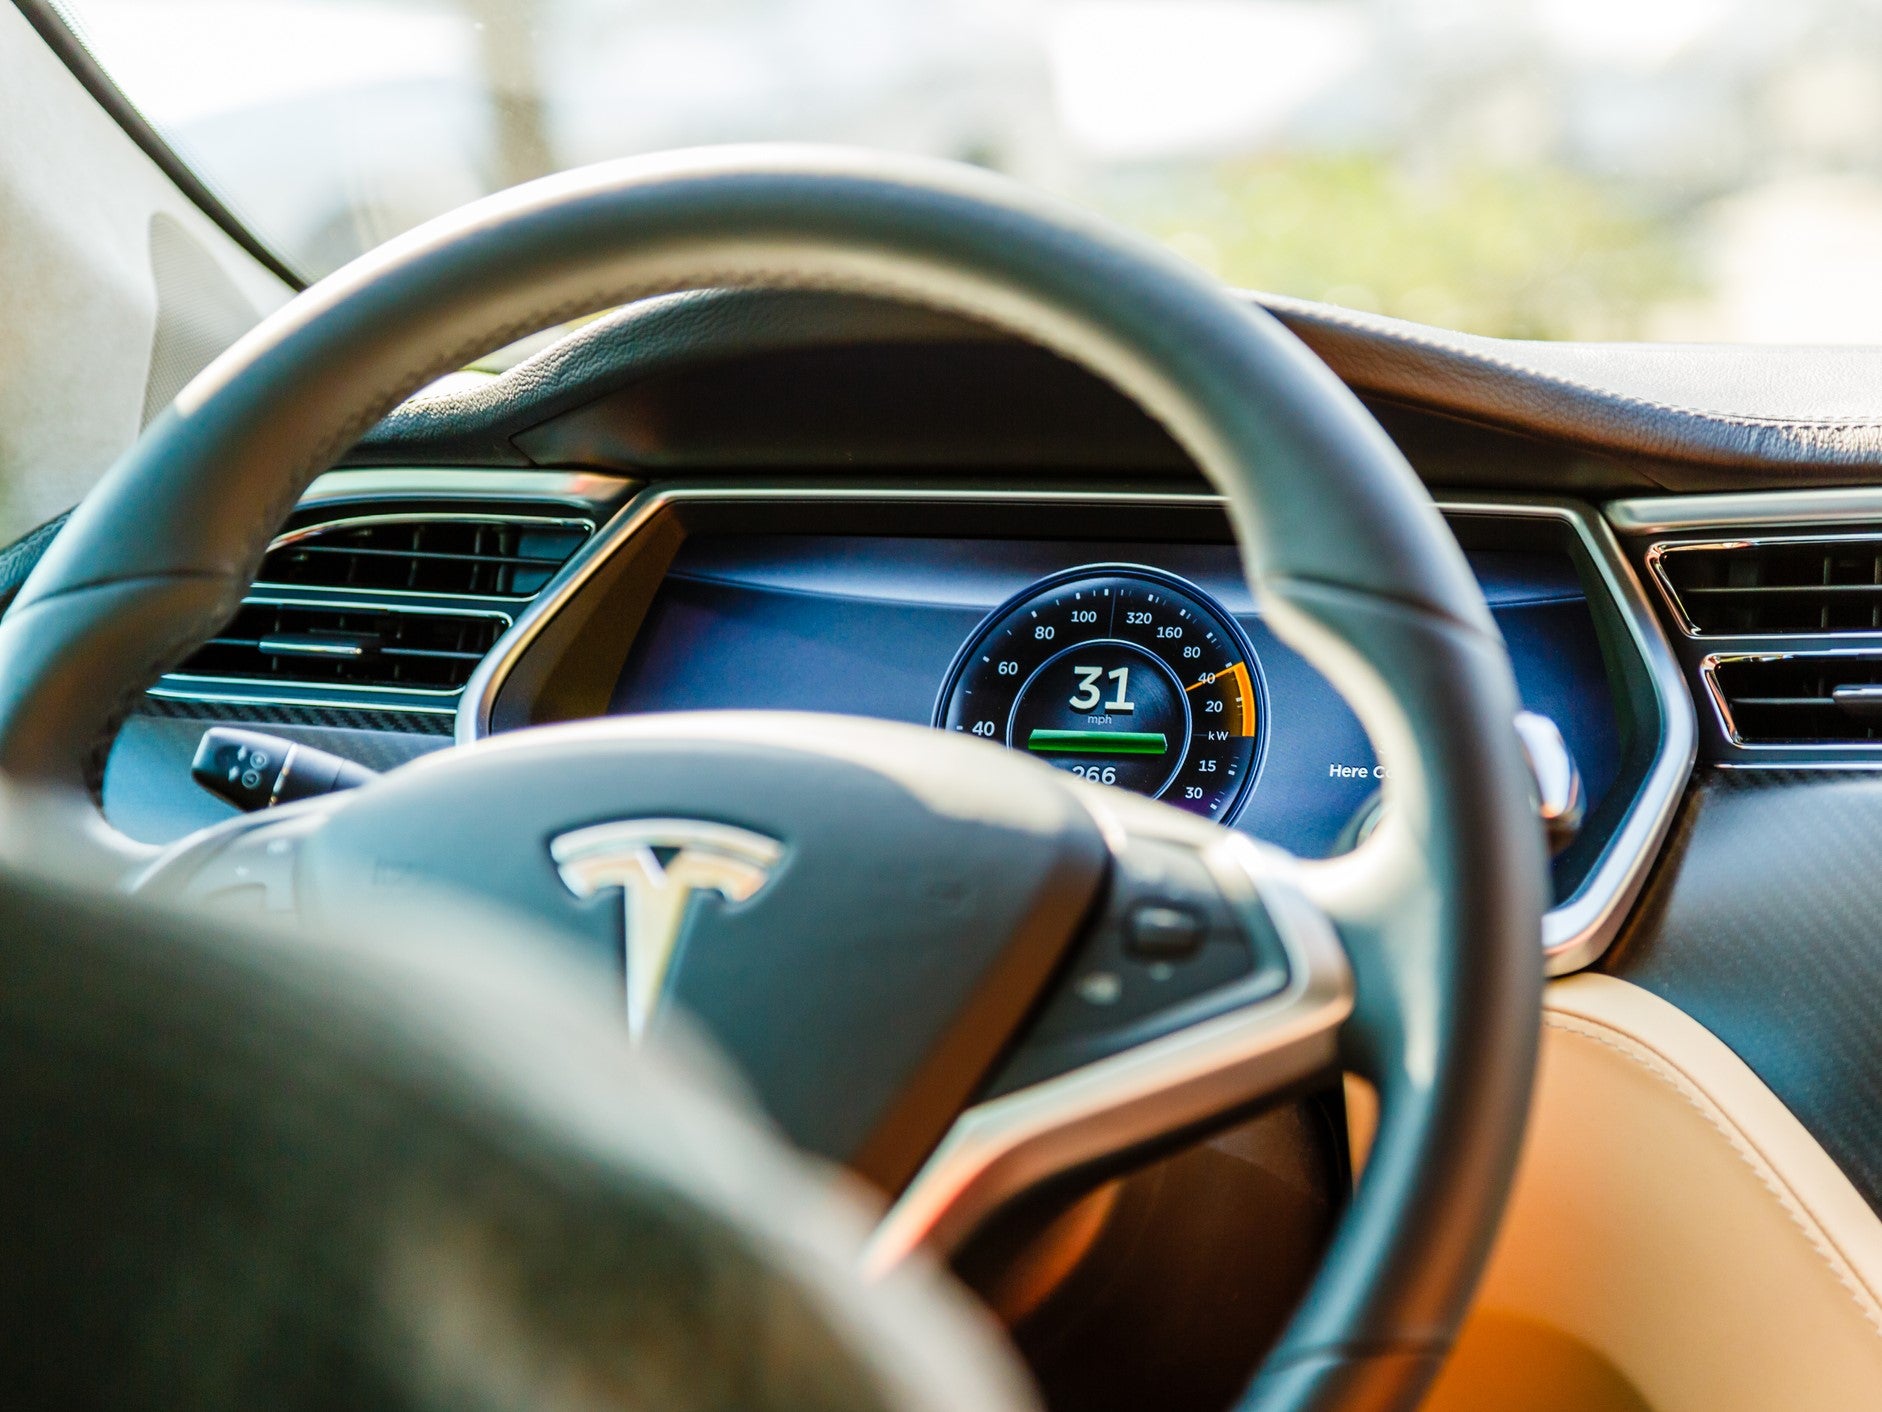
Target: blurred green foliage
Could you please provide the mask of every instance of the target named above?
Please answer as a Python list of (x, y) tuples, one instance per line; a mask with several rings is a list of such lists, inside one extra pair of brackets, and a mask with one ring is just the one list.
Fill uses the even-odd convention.
[(1451, 328), (1515, 338), (1626, 339), (1650, 336), (1647, 323), (1655, 310), (1703, 292), (1674, 215), (1631, 209), (1614, 190), (1563, 168), (1476, 166), (1416, 172), (1379, 153), (1230, 161), (1112, 182), (1100, 196), (1108, 212), (1157, 236), (1235, 285), (1305, 297)]

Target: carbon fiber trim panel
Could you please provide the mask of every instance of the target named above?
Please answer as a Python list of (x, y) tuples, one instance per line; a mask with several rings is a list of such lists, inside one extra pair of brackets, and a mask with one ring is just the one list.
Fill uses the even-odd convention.
[(169, 697), (147, 696), (138, 708), (141, 715), (219, 723), (246, 723), (353, 729), (448, 737), (452, 734), (454, 718), (449, 715), (347, 707), (311, 706), (290, 706), (204, 701)]
[(1600, 968), (1664, 997), (1704, 1025), (1733, 1049), (1802, 1121), (1873, 1206), (1882, 1212), (1882, 771), (1707, 770), (1695, 776), (1659, 868), (1628, 930)]

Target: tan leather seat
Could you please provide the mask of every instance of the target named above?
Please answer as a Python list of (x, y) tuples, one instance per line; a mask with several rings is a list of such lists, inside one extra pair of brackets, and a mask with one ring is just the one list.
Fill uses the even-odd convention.
[(1726, 1045), (1681, 1011), (1643, 989), (1609, 977), (1586, 975), (1549, 986), (1539, 1086), (1516, 1192), (1474, 1315), (1428, 1406), (1441, 1412), (1497, 1408), (1688, 1412), (1833, 1412), (1882, 1407), (1882, 1221), (1804, 1127)]

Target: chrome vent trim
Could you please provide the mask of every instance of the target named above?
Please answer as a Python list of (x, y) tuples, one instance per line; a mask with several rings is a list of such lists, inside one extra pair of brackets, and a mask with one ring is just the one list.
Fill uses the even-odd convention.
[(517, 617), (593, 536), (596, 520), (549, 501), (540, 513), (466, 500), (458, 505), (389, 504), (376, 497), (357, 503), (358, 513), (323, 497), (316, 522), (296, 525), (272, 541), (259, 576), (233, 621), (150, 691), (156, 697), (233, 705), (354, 707), (451, 714), (475, 670)]
[(1882, 648), (1765, 653), (1715, 653), (1704, 658), (1700, 665), (1702, 679), (1731, 745), (1750, 749), (1811, 751), (1828, 747), (1875, 747), (1882, 744)]
[(273, 541), (256, 582), (258, 588), (311, 587), (341, 591), (393, 592), (424, 597), (487, 598), (518, 602), (532, 598), (593, 533), (594, 523), (585, 519), (519, 515), (408, 512), (364, 515), (332, 519), (290, 531)]
[(1752, 638), (1814, 636), (1882, 636), (1882, 534), (1830, 534), (1691, 541), (1661, 541), (1650, 546), (1645, 559), (1681, 633), (1693, 638)]
[[(1861, 686), (1862, 664), (1870, 656), (1882, 657), (1882, 633), (1865, 610), (1849, 606), (1823, 611), (1838, 600), (1875, 598), (1858, 564), (1838, 572), (1832, 557), (1882, 554), (1882, 487), (1847, 488), (1662, 496), (1610, 502), (1603, 511), (1612, 524), (1628, 535), (1646, 576), (1654, 584), (1677, 651), (1702, 705), (1703, 758), (1723, 768), (1882, 769), (1882, 735), (1873, 735), (1859, 715), (1869, 704), (1847, 689), (1839, 706), (1835, 688)], [(1794, 559), (1787, 583), (1820, 606), (1815, 620), (1792, 609), (1731, 622), (1695, 621), (1679, 594), (1686, 581), (1668, 561), (1709, 550), (1732, 554), (1812, 556), (1819, 582), (1798, 585)]]
[(1882, 522), (1882, 486), (1780, 491), (1758, 491), (1665, 495), (1609, 501), (1602, 510), (1615, 530), (1631, 539), (1677, 536), (1756, 536), (1791, 527), (1801, 531), (1836, 526), (1871, 529)]

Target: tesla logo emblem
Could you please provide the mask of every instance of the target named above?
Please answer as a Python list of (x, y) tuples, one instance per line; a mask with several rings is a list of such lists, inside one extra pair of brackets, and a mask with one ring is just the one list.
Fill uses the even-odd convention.
[(782, 856), (781, 844), (762, 835), (725, 825), (686, 819), (644, 819), (600, 824), (560, 835), (549, 846), (564, 885), (583, 900), (618, 887), (624, 895), (627, 1011), (630, 1039), (640, 1041), (656, 1008), (673, 954), (681, 937), (694, 895), (707, 892), (734, 903), (748, 900), (763, 888)]

